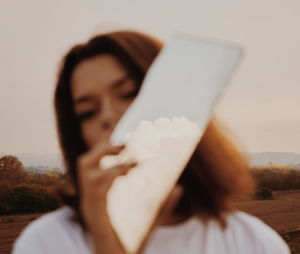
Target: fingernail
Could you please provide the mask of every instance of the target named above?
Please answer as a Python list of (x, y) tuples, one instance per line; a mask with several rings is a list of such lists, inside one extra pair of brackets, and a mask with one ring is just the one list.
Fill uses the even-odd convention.
[(138, 163), (136, 162), (132, 162), (128, 163), (129, 168), (130, 167), (134, 167), (137, 166)]
[(119, 149), (123, 149), (127, 146), (123, 145), (119, 145), (118, 147)]

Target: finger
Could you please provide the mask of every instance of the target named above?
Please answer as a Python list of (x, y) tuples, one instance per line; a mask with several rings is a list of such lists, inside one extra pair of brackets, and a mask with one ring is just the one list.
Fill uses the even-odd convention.
[(92, 171), (88, 172), (85, 176), (80, 179), (80, 186), (82, 186), (82, 194), (83, 196), (98, 197), (106, 197), (108, 191), (112, 185), (114, 180), (118, 177), (118, 176), (127, 174), (128, 171), (136, 166), (136, 163), (131, 163), (129, 164), (125, 164), (117, 166), (114, 167), (108, 170), (100, 170), (99, 168), (95, 169)]
[(126, 175), (129, 171), (137, 166), (137, 163), (135, 162), (129, 162), (131, 163), (127, 163), (115, 166), (110, 168), (106, 170), (102, 170), (96, 169), (94, 171), (90, 172), (90, 176), (89, 176), (95, 184), (100, 185), (100, 183), (102, 187), (109, 188), (114, 180), (116, 178), (121, 175)]
[(101, 158), (105, 155), (116, 155), (120, 153), (125, 147), (124, 145), (114, 146), (110, 145), (106, 143), (105, 144), (99, 143), (89, 151), (81, 157), (81, 167), (87, 167), (89, 168), (94, 167), (98, 167), (98, 164)]
[(112, 180), (121, 175), (123, 175), (127, 174), (128, 171), (136, 167), (137, 166), (137, 162), (130, 162), (128, 163), (127, 163), (115, 166), (108, 169), (104, 171), (104, 175), (106, 172), (106, 176), (112, 179)]

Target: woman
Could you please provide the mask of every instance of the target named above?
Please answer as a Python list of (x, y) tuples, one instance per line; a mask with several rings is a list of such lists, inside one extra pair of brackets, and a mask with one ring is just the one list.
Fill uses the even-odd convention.
[[(55, 106), (58, 135), (64, 159), (71, 181), (71, 187), (62, 193), (65, 206), (34, 221), (23, 232), (14, 245), (14, 254), (55, 253), (107, 253), (112, 254), (125, 252), (110, 223), (106, 209), (106, 194), (115, 178), (128, 172), (135, 164), (119, 165), (104, 171), (99, 169), (98, 162), (105, 155), (118, 154), (124, 147), (109, 145), (108, 140), (116, 124), (138, 93), (145, 73), (162, 47), (162, 42), (148, 35), (132, 31), (117, 31), (96, 36), (86, 43), (75, 46), (64, 57), (59, 73), (55, 93)], [(256, 253), (284, 254), (289, 252), (287, 245), (275, 232), (259, 220), (249, 215), (235, 210), (232, 201), (250, 194), (253, 189), (253, 183), (245, 160), (228, 140), (219, 131), (214, 121), (211, 121), (202, 139), (174, 188), (164, 203), (157, 219), (139, 253), (153, 254), (158, 253), (211, 253)]]

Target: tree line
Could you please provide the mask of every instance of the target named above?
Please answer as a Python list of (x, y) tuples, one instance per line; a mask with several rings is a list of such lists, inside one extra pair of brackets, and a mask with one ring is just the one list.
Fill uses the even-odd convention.
[[(10, 155), (7, 155), (0, 157), (0, 215), (13, 214), (38, 213), (47, 212), (56, 209), (62, 204), (59, 198), (55, 193), (58, 187), (65, 186), (68, 182), (68, 178), (66, 173), (53, 169), (49, 169), (38, 171), (27, 170), (22, 163), (17, 157)], [(287, 190), (300, 189), (300, 170), (291, 167), (287, 167), (272, 165), (252, 168), (253, 176), (255, 180), (257, 189), (256, 194), (256, 198), (261, 199), (265, 199), (272, 198), (272, 191)]]

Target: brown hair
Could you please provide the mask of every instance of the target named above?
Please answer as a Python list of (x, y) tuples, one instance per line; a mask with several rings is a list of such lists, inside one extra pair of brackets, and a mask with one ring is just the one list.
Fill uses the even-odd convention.
[[(132, 31), (116, 31), (95, 36), (86, 43), (75, 46), (65, 56), (60, 67), (54, 96), (57, 133), (64, 160), (65, 167), (75, 189), (75, 193), (61, 192), (64, 203), (76, 210), (77, 218), (84, 228), (84, 222), (80, 213), (79, 204), (80, 200), (76, 166), (76, 160), (79, 155), (87, 151), (87, 147), (80, 132), (79, 123), (75, 116), (73, 109), (71, 94), (71, 76), (74, 69), (81, 61), (103, 53), (110, 53), (117, 57), (120, 61), (130, 72), (140, 86), (147, 70), (159, 52), (163, 45), (159, 40), (143, 33)], [(173, 213), (181, 216), (188, 217), (195, 215), (203, 219), (217, 219), (223, 226), (225, 225), (224, 214), (233, 210), (232, 203), (233, 197), (244, 196), (252, 191), (253, 183), (249, 173), (246, 161), (227, 138), (222, 135), (215, 122), (211, 120), (203, 137), (178, 181), (184, 189), (184, 193)]]

